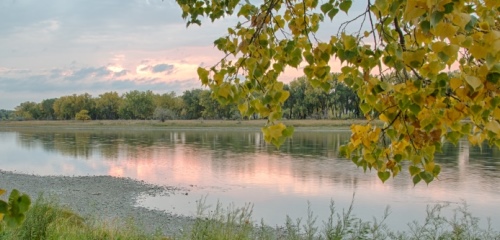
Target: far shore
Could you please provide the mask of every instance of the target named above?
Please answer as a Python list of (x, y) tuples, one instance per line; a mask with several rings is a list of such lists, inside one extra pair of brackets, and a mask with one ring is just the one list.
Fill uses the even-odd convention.
[[(92, 120), (88, 121), (68, 120), (34, 120), (30, 121), (0, 121), (0, 128), (34, 128), (83, 129), (159, 129), (172, 129), (187, 128), (191, 129), (214, 128), (224, 128), (259, 129), (267, 124), (267, 120), (169, 120), (162, 122), (155, 120)], [(288, 126), (292, 126), (297, 129), (295, 130), (317, 128), (315, 129), (336, 128), (348, 129), (353, 124), (366, 124), (368, 120), (362, 119), (332, 120), (308, 120), (282, 120), (282, 122)]]

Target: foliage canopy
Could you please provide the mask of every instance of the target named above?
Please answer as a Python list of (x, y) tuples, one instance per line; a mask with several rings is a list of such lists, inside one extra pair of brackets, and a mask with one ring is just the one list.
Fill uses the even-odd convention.
[[(357, 92), (360, 99), (359, 106), (368, 120), (365, 125), (352, 125), (352, 136), (349, 143), (343, 147), (342, 153), (364, 169), (375, 169), (382, 182), (402, 171), (402, 161), (410, 161), (409, 171), (415, 185), (422, 180), (429, 184), (440, 172), (440, 167), (434, 163), (434, 154), (440, 150), (444, 141), (456, 143), (464, 136), (473, 144), (480, 144), (486, 141), (490, 144), (500, 146), (500, 20), (500, 0), (364, 0), (278, 0), (254, 1), (227, 0), (223, 1), (196, 0), (177, 0), (188, 24), (201, 24), (201, 18), (208, 17), (211, 21), (230, 16), (236, 17), (239, 21), (213, 44), (226, 55), (212, 68), (198, 68), (198, 74), (201, 82), (212, 89), (214, 95), (221, 103), (236, 102), (242, 115), (247, 116), (255, 113), (268, 118), (268, 124), (263, 129), (266, 140), (278, 146), (293, 133), (293, 129), (279, 122), (282, 116), (282, 105), (289, 96), (279, 78), (286, 68), (301, 68), (310, 83), (327, 91), (331, 89), (331, 67), (335, 59), (340, 60), (342, 67), (337, 79)], [(326, 39), (319, 37), (320, 30), (325, 31), (326, 22), (345, 17), (347, 13), (350, 19), (339, 25), (339, 30)], [(361, 13), (352, 9), (353, 3), (366, 6)], [(372, 123), (375, 118), (385, 123), (382, 127)], [(459, 69), (451, 74), (450, 69)], [(349, 29), (360, 29), (349, 33)]]

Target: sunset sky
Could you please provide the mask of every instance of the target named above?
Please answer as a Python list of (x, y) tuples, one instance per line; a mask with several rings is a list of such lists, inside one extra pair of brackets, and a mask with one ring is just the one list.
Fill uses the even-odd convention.
[[(202, 27), (191, 26), (187, 29), (179, 7), (173, 0), (127, 0), (123, 1), (109, 0), (90, 1), (78, 0), (0, 0), (0, 109), (13, 109), (22, 102), (29, 101), (39, 102), (44, 99), (60, 97), (65, 95), (87, 93), (95, 97), (105, 92), (114, 91), (122, 93), (132, 90), (152, 90), (156, 93), (175, 92), (180, 96), (183, 91), (202, 87), (197, 79), (196, 70), (197, 66), (211, 66), (223, 56), (213, 46), (213, 41), (226, 33), (228, 27), (234, 25), (237, 21), (233, 16), (213, 23), (204, 21)], [(302, 69), (287, 71), (282, 80), (289, 81), (302, 74)], [(333, 28), (328, 28), (329, 35)]]

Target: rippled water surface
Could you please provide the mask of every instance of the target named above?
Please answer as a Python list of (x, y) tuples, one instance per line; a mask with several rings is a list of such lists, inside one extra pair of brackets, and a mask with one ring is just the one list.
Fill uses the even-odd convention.
[(196, 202), (205, 195), (207, 204), (215, 205), (219, 201), (226, 206), (231, 203), (241, 207), (250, 201), (253, 205), (253, 214), (256, 220), (264, 219), (267, 224), (283, 224), (287, 214), (293, 219), (306, 216), (308, 201), (320, 224), (328, 218), (330, 201), (334, 200), (337, 211), (348, 207), (355, 192), (354, 214), (367, 220), (382, 215), (386, 206), (391, 206), (391, 213), (387, 223), (396, 228), (404, 228), (407, 223), (414, 220), (424, 221), (426, 205), (449, 202), (453, 208), (466, 201), (474, 215), (485, 219), (490, 216), (494, 228), (500, 229), (500, 150), (487, 147), (470, 147), (465, 140), (456, 145), (445, 145), (444, 152), (438, 156), (436, 161), (442, 165), (440, 179), (427, 186), (424, 182), (414, 187), (407, 173), (403, 173), (383, 185), (373, 172), (364, 173), (349, 161), (338, 157), (338, 147), (349, 139), (349, 131), (297, 131), (292, 139), (278, 150), (265, 144), (259, 130), (230, 130), (218, 129), (196, 130), (46, 130), (33, 129), (9, 130), (0, 130), (0, 169), (32, 174), (77, 176), (82, 175), (107, 175), (133, 178), (156, 184), (175, 186), (186, 189), (171, 196), (141, 197), (138, 205), (165, 210), (175, 213), (193, 215), (196, 211)]

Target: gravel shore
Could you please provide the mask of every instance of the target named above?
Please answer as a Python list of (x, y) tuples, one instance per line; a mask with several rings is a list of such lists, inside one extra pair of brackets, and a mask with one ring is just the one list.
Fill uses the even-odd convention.
[(120, 178), (108, 176), (88, 176), (78, 177), (56, 176), (42, 176), (23, 174), (13, 172), (9, 172), (0, 170), (0, 187), (9, 191), (16, 189), (29, 195), (33, 201), (41, 194), (46, 198), (54, 198), (62, 205), (70, 208), (82, 216), (89, 216), (101, 218), (107, 220), (132, 219), (138, 224), (150, 232), (161, 230), (165, 235), (170, 236), (178, 235), (187, 230), (193, 222), (193, 218), (168, 213), (163, 211), (152, 210), (136, 206), (137, 197), (141, 194), (145, 194), (153, 196), (160, 195), (168, 195), (180, 190), (176, 188), (154, 185), (128, 178)]

